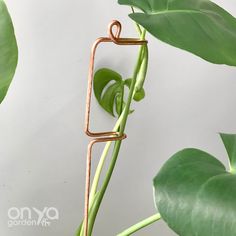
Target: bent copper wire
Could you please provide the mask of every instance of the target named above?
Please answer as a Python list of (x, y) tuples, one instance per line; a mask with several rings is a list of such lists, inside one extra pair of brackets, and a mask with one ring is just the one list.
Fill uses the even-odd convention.
[[(148, 41), (135, 38), (120, 38), (122, 27), (120, 22), (114, 19), (108, 26), (108, 37), (101, 37), (96, 40), (93, 45), (91, 50), (89, 70), (88, 79), (87, 96), (86, 101), (85, 124), (85, 132), (88, 136), (92, 137), (96, 137), (95, 139), (91, 140), (88, 146), (87, 154), (86, 175), (85, 197), (84, 214), (84, 236), (88, 236), (88, 225), (89, 203), (90, 188), (91, 168), (92, 152), (92, 148), (95, 143), (123, 140), (127, 137), (126, 134), (121, 134), (118, 132), (111, 131), (99, 132), (91, 132), (89, 128), (90, 122), (91, 101), (92, 89), (92, 85), (94, 73), (94, 67), (95, 55), (97, 47), (101, 43), (111, 42), (118, 45), (142, 45), (147, 44)], [(113, 31), (113, 27), (116, 27), (116, 31), (114, 35)]]

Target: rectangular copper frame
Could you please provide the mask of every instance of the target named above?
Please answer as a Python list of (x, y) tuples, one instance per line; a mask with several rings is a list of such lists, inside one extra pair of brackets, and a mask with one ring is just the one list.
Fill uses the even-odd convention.
[[(85, 132), (89, 137), (94, 137), (88, 145), (87, 155), (86, 172), (85, 200), (84, 207), (84, 236), (88, 236), (88, 222), (89, 206), (90, 184), (91, 172), (91, 168), (92, 148), (95, 143), (122, 140), (126, 138), (126, 134), (121, 134), (118, 132), (109, 131), (101, 132), (91, 132), (89, 128), (90, 122), (91, 101), (92, 89), (92, 85), (94, 73), (94, 65), (96, 49), (100, 43), (109, 42), (114, 43), (118, 45), (142, 45), (147, 44), (148, 41), (135, 38), (120, 38), (120, 35), (122, 27), (120, 22), (114, 19), (108, 26), (108, 37), (101, 37), (96, 40), (93, 45), (91, 51), (88, 79), (87, 95), (86, 102), (85, 125)], [(114, 35), (113, 31), (113, 27), (116, 27), (116, 31)]]

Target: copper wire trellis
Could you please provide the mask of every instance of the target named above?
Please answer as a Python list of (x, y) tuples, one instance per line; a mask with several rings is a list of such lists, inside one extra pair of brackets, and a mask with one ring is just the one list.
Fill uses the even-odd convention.
[[(87, 97), (86, 102), (85, 125), (85, 133), (91, 137), (96, 137), (92, 139), (88, 145), (87, 155), (86, 174), (85, 198), (84, 211), (84, 236), (88, 236), (88, 224), (89, 204), (90, 186), (91, 168), (92, 148), (95, 143), (113, 141), (122, 140), (126, 138), (126, 134), (121, 134), (118, 132), (111, 131), (99, 132), (91, 132), (89, 128), (90, 122), (91, 101), (92, 89), (92, 85), (94, 73), (94, 66), (95, 56), (96, 50), (99, 44), (105, 42), (112, 42), (118, 45), (140, 45), (147, 44), (148, 41), (135, 38), (120, 38), (121, 31), (122, 27), (120, 22), (114, 19), (108, 26), (108, 37), (101, 37), (96, 40), (93, 45), (91, 51), (89, 70), (88, 78)], [(114, 35), (113, 31), (114, 26), (116, 30)]]

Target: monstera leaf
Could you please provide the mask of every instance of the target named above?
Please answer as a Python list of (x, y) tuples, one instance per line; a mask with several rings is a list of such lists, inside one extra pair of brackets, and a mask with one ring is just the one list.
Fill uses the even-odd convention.
[(106, 111), (113, 116), (115, 116), (114, 111), (114, 107), (115, 107), (118, 114), (118, 116), (121, 112), (121, 106), (123, 105), (124, 83), (122, 79), (121, 75), (114, 71), (107, 68), (103, 68), (96, 71), (96, 72), (94, 76), (94, 84), (93, 82), (94, 89), (94, 93), (97, 100), (102, 107)]
[(17, 47), (14, 31), (11, 19), (6, 6), (3, 0), (0, 0), (0, 103), (2, 102), (6, 94), (11, 82), (14, 75), (17, 63), (18, 52)]
[(130, 17), (139, 24), (141, 25), (154, 36), (162, 41), (174, 46), (188, 51), (210, 62), (219, 64), (236, 65), (236, 19), (223, 9), (214, 3), (208, 0), (129, 0), (119, 0), (118, 3), (133, 6), (140, 9), (144, 13), (136, 13), (130, 14)]
[(228, 154), (230, 162), (230, 168), (229, 172), (225, 169), (224, 165), (211, 155), (198, 149), (185, 149), (173, 155), (162, 168), (154, 180), (155, 198), (156, 205), (162, 217), (175, 232), (181, 236), (236, 236), (236, 177), (235, 173), (236, 163), (236, 135), (224, 134), (220, 134)]
[[(105, 111), (106, 111), (113, 116), (115, 116), (115, 110), (118, 116), (119, 115), (120, 115), (124, 106), (125, 106), (124, 96), (125, 90), (125, 86), (130, 89), (131, 80), (133, 79), (128, 78), (130, 79), (123, 80), (120, 74), (110, 69), (106, 68), (102, 68), (95, 72), (94, 79), (93, 87), (95, 96), (98, 102)], [(142, 100), (145, 96), (145, 92), (143, 88), (141, 88), (141, 90), (136, 92), (133, 99), (136, 101), (138, 101)], [(130, 109), (130, 113), (134, 112)]]

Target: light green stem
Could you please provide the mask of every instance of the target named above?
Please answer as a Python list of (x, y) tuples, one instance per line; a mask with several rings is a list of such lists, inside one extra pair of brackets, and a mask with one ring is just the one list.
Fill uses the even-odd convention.
[[(135, 24), (137, 31), (141, 37), (142, 31), (142, 30), (140, 26), (140, 25), (135, 22)], [(134, 7), (131, 6), (131, 9), (134, 14), (135, 12)]]
[[(94, 199), (94, 197), (97, 191), (98, 185), (103, 167), (112, 142), (107, 142), (105, 146), (98, 164), (96, 170), (91, 188), (89, 205), (90, 207)], [(148, 54), (144, 55), (147, 57), (143, 58), (143, 50), (145, 46), (145, 51), (147, 50), (147, 46), (145, 45), (140, 48), (140, 50), (137, 64), (136, 68), (137, 72), (137, 75), (139, 70), (141, 71), (139, 72), (142, 76), (146, 76), (147, 66), (148, 58)], [(121, 123), (124, 119), (125, 112), (125, 108), (122, 112), (113, 129), (113, 131), (117, 132)], [(143, 40), (145, 37), (146, 32), (144, 29), (143, 33), (140, 28), (139, 34), (140, 32), (140, 36)], [(146, 63), (145, 72), (143, 70), (143, 63)], [(135, 87), (135, 92), (137, 91)], [(133, 93), (132, 96), (134, 95)]]
[[(89, 220), (88, 235), (91, 236), (96, 217), (103, 198), (108, 185), (110, 180), (116, 163), (120, 148), (121, 144), (121, 141), (116, 141), (112, 155), (112, 159), (105, 178), (103, 183), (101, 189), (99, 190), (98, 197), (95, 204), (91, 210), (89, 214), (90, 215)], [(124, 109), (124, 115), (122, 119), (121, 120), (119, 132), (123, 135), (125, 128), (126, 124), (129, 113), (131, 102), (133, 98), (134, 94), (134, 90), (137, 76), (140, 66), (142, 62), (141, 57), (142, 51), (140, 48), (140, 50), (137, 63), (134, 72), (133, 78), (131, 84), (129, 93), (126, 105)]]
[(156, 214), (152, 216), (134, 225), (122, 232), (117, 235), (118, 236), (128, 236), (147, 226), (161, 219), (161, 218), (160, 214)]
[[(91, 236), (95, 220), (101, 203), (109, 182), (114, 169), (120, 148), (121, 144), (121, 141), (116, 141), (113, 150), (111, 162), (109, 167), (105, 178), (101, 188), (99, 191), (97, 190), (100, 177), (108, 152), (112, 142), (107, 142), (96, 170), (90, 194), (89, 215), (89, 220), (88, 235)], [(143, 46), (140, 47), (137, 63), (134, 72), (126, 105), (123, 110), (113, 130), (114, 131), (119, 131), (123, 135), (125, 128), (130, 109), (131, 102), (135, 93), (135, 87), (137, 76), (140, 70), (143, 60)], [(77, 234), (83, 236), (83, 222)], [(143, 40), (145, 36), (145, 32), (143, 32), (141, 37)]]
[[(107, 142), (103, 150), (101, 157), (97, 166), (93, 181), (90, 194), (90, 200), (89, 205), (91, 206), (92, 203), (94, 199), (95, 195), (97, 191), (98, 185), (100, 178), (103, 167), (109, 150), (112, 143), (113, 142)], [(114, 132), (117, 132), (119, 128), (121, 121), (123, 120), (124, 112), (123, 112), (117, 121), (113, 129)]]

